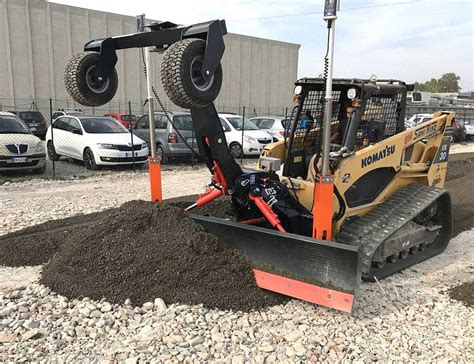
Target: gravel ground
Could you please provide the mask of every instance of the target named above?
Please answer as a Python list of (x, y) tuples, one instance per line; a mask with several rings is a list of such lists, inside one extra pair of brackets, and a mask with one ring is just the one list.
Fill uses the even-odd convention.
[[(0, 361), (22, 362), (27, 361), (122, 361), (129, 363), (152, 361), (198, 362), (207, 361), (240, 363), (247, 362), (287, 362), (310, 361), (314, 362), (373, 361), (474, 362), (474, 334), (473, 309), (448, 297), (448, 288), (474, 279), (474, 229), (462, 233), (453, 239), (445, 253), (381, 282), (362, 284), (352, 316), (292, 299), (285, 304), (247, 313), (204, 309), (200, 306), (168, 305), (159, 298), (140, 307), (132, 307), (126, 302), (120, 305), (86, 299), (69, 300), (38, 284), (41, 267), (15, 268), (0, 267)], [(148, 176), (144, 174), (119, 173), (112, 175), (64, 181), (35, 180), (0, 185), (1, 220), (0, 235), (42, 222), (117, 206), (129, 200), (148, 198)], [(163, 172), (163, 191), (166, 198), (198, 192), (208, 181), (208, 171), (186, 167), (184, 171), (167, 170)]]

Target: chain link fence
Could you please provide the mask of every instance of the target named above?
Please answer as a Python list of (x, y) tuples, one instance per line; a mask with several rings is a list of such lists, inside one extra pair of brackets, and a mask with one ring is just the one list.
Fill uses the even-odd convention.
[[(40, 176), (62, 179), (102, 172), (111, 173), (116, 172), (146, 170), (150, 148), (149, 141), (149, 121), (146, 104), (135, 102), (112, 102), (97, 108), (85, 107), (68, 100), (17, 100), (0, 99), (0, 180)], [(258, 108), (252, 105), (228, 105), (216, 104), (227, 140), (234, 157), (241, 163), (248, 163), (249, 159), (258, 157), (261, 147), (279, 139), (269, 134), (267, 130), (259, 130), (258, 124), (268, 128), (271, 120), (283, 119), (291, 111), (291, 107), (274, 107)], [(163, 165), (199, 165), (201, 161), (192, 125), (192, 119), (189, 111), (164, 103), (165, 110), (157, 109), (155, 115), (157, 153), (161, 156)]]

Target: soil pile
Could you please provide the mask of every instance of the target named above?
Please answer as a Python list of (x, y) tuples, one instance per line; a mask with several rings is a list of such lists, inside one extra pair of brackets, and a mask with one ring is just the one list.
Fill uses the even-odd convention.
[(158, 297), (164, 299), (166, 303), (201, 304), (210, 308), (230, 309), (246, 311), (285, 302), (287, 298), (260, 289), (256, 286), (251, 269), (243, 254), (204, 231), (202, 227), (185, 215), (182, 209), (165, 204), (161, 207), (142, 201), (131, 201), (118, 208), (102, 212), (99, 219), (81, 230), (81, 234), (62, 235), (64, 241), (58, 252), (44, 267), (41, 282), (60, 294), (70, 297), (90, 297), (94, 299), (106, 298), (109, 302), (122, 303), (129, 297), (136, 306)]
[(75, 238), (79, 238), (84, 228), (99, 218), (101, 213), (93, 213), (85, 215), (78, 215), (63, 219), (50, 221), (1, 236), (0, 237), (0, 265), (17, 267), (22, 266), (33, 266), (43, 264), (49, 261), (67, 240), (71, 240)]
[(463, 177), (467, 174), (472, 173), (474, 169), (474, 161), (473, 157), (468, 159), (463, 159), (459, 160), (449, 161), (448, 166), (446, 177), (446, 181), (454, 180)]
[(449, 295), (451, 298), (461, 302), (468, 307), (474, 307), (474, 281), (470, 282), (467, 282), (457, 286), (453, 287), (448, 291)]
[(464, 160), (458, 160), (448, 163), (447, 181), (445, 187), (450, 193), (453, 206), (453, 236), (455, 236), (461, 232), (474, 228), (474, 159), (468, 159)]

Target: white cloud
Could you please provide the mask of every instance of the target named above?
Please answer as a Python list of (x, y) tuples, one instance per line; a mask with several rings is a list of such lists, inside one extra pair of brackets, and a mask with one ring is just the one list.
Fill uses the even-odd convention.
[[(463, 90), (474, 90), (473, 50), (474, 44), (474, 2), (470, 0), (413, 0), (411, 4), (392, 5), (406, 0), (343, 0), (336, 28), (336, 54), (335, 75), (349, 77), (367, 77), (374, 72), (380, 77), (398, 78), (409, 81), (423, 81), (447, 72), (455, 72), (460, 75)], [(315, 76), (321, 72), (326, 43), (326, 30), (321, 14), (279, 17), (288, 14), (302, 14), (323, 11), (323, 1), (298, 0), (288, 1), (254, 0), (182, 0), (173, 2), (136, 0), (131, 1), (56, 0), (65, 4), (130, 15), (144, 13), (150, 18), (188, 24), (218, 18), (227, 20), (227, 27), (230, 32), (288, 41), (301, 44), (299, 68), (299, 76)], [(381, 7), (354, 10), (348, 9), (374, 5), (385, 5)], [(277, 16), (271, 19), (254, 19), (270, 16)]]

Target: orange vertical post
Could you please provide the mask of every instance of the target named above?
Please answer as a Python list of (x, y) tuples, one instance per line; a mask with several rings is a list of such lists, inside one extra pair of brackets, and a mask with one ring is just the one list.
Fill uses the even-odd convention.
[(162, 193), (161, 170), (161, 161), (159, 157), (149, 157), (148, 161), (149, 163), (150, 188), (151, 196), (151, 202), (157, 202), (162, 203)]
[(313, 238), (321, 240), (330, 240), (332, 232), (333, 201), (334, 181), (332, 175), (323, 176), (319, 174), (316, 177), (316, 181), (314, 189), (313, 219)]

